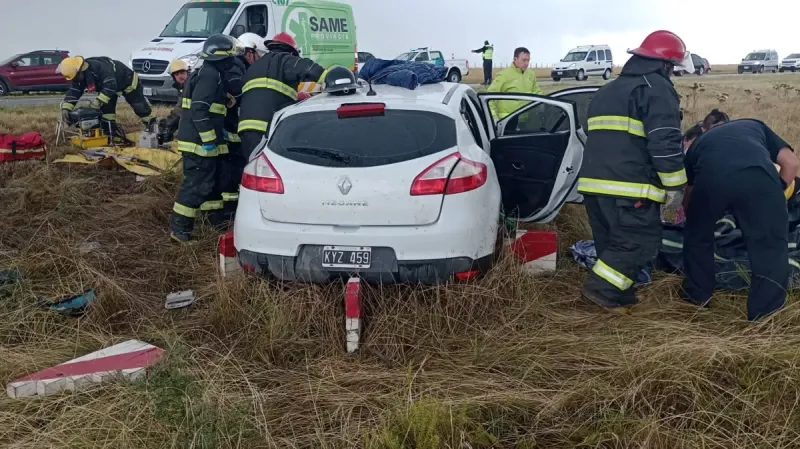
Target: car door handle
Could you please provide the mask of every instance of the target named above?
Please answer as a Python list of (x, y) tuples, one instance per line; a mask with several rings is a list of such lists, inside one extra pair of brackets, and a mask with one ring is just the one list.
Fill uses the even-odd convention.
[(524, 169), (524, 165), (522, 164), (512, 163), (511, 165), (513, 169), (517, 170), (518, 171), (523, 171)]

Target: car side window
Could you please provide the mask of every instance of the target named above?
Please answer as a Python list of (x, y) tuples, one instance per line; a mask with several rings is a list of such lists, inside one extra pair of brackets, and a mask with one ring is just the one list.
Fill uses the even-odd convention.
[[(507, 126), (504, 133), (506, 135), (540, 133), (549, 133), (568, 132), (570, 129), (569, 117), (562, 107), (547, 103), (538, 103), (526, 111), (518, 115), (517, 125), (515, 130), (512, 125), (511, 127)], [(513, 124), (513, 118), (508, 124)]]
[(605, 51), (606, 60), (608, 61), (612, 61), (612, 55), (611, 50), (607, 49)]
[(604, 61), (605, 59), (605, 55), (603, 50), (597, 50), (596, 52), (598, 61)]
[(431, 60), (429, 58), (428, 52), (421, 52), (415, 57), (415, 59), (413, 60), (422, 62)]
[(591, 51), (588, 55), (587, 59), (587, 63), (588, 62), (596, 61), (596, 53), (595, 51)]
[(33, 66), (40, 65), (40, 60), (39, 55), (26, 55), (14, 61), (22, 67), (28, 67)]
[(41, 55), (41, 64), (44, 65), (55, 65), (59, 64), (62, 60), (62, 56), (54, 54), (52, 55)]
[(461, 100), (460, 109), (460, 114), (467, 124), (474, 139), (476, 144), (481, 147), (483, 147), (480, 131), (478, 127), (480, 126), (477, 120), (469, 106), (469, 104), (466, 98)]

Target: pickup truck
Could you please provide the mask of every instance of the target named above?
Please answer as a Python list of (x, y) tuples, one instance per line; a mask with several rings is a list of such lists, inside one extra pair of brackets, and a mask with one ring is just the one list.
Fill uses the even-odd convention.
[(421, 62), (425, 62), (441, 66), (449, 67), (446, 78), (447, 82), (460, 83), (463, 77), (468, 75), (469, 71), (469, 64), (467, 59), (454, 59), (444, 60), (442, 51), (434, 50), (430, 50), (429, 47), (423, 47), (421, 48), (413, 49), (394, 58), (395, 60)]

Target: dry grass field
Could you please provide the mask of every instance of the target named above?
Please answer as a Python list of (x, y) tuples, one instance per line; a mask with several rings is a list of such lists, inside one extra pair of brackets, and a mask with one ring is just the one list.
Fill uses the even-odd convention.
[[(216, 274), (215, 235), (207, 228), (197, 248), (176, 248), (168, 243), (168, 217), (179, 183), (177, 176), (136, 182), (132, 174), (93, 167), (27, 162), (0, 165), (0, 267), (17, 267), (25, 273), (23, 282), (0, 288), (0, 379), (2, 383), (125, 339), (138, 338), (168, 349), (168, 356), (146, 380), (98, 385), (73, 393), (22, 399), (0, 398), (0, 447), (20, 449), (59, 448), (147, 449), (152, 448), (652, 448), (797, 448), (800, 444), (800, 296), (791, 292), (788, 307), (765, 323), (746, 322), (744, 294), (717, 293), (712, 310), (697, 310), (676, 299), (681, 278), (656, 272), (653, 284), (640, 291), (642, 303), (630, 316), (612, 316), (579, 301), (579, 289), (586, 272), (568, 260), (567, 246), (590, 235), (581, 207), (566, 208), (555, 224), (560, 233), (560, 266), (556, 275), (527, 278), (509, 261), (476, 283), (428, 288), (401, 286), (370, 287), (366, 294), (365, 351), (356, 357), (344, 354), (343, 286), (280, 285), (251, 278), (219, 279)], [(686, 109), (685, 127), (716, 106), (733, 116), (762, 118), (791, 143), (800, 143), (800, 77), (762, 75), (712, 79), (689, 77), (676, 80)], [(0, 109), (0, 132), (40, 131), (52, 142), (56, 106)], [(69, 318), (40, 309), (35, 298), (73, 294), (93, 286), (99, 295), (84, 318)], [(189, 287), (199, 294), (198, 302), (188, 310), (164, 310), (165, 294)], [(120, 106), (123, 123), (135, 127), (136, 119), (126, 105)], [(52, 147), (51, 161), (69, 149)]]
[[(477, 65), (473, 62), (470, 62), (470, 71), (468, 75), (463, 78), (463, 82), (473, 84), (480, 84), (483, 80), (483, 70), (481, 65)], [(733, 74), (737, 72), (737, 66), (735, 65), (720, 65), (716, 66), (712, 65), (712, 74)], [(542, 68), (534, 68), (538, 81), (546, 80), (550, 80), (551, 67), (546, 67)], [(493, 75), (495, 76), (503, 68), (493, 68)], [(614, 66), (614, 73), (618, 74), (621, 69), (619, 66)], [(590, 82), (600, 78), (596, 78), (590, 78)], [(689, 76), (689, 78), (695, 78), (695, 76)], [(508, 65), (504, 63), (504, 67)]]

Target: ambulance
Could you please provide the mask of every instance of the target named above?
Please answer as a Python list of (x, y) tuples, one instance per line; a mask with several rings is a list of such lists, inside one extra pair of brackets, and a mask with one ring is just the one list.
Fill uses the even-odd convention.
[[(341, 65), (356, 70), (358, 62), (356, 28), (352, 7), (345, 3), (322, 0), (191, 0), (182, 6), (157, 37), (153, 38), (148, 44), (132, 52), (129, 62), (130, 67), (137, 73), (144, 89), (144, 95), (152, 101), (175, 102), (179, 96), (168, 71), (169, 63), (175, 59), (183, 59), (192, 70), (203, 63), (198, 56), (206, 39), (211, 35), (222, 33), (237, 37), (247, 32), (251, 32), (268, 39), (283, 31), (293, 36), (297, 43), (302, 56), (310, 58), (327, 68), (332, 65)], [(315, 83), (303, 83), (298, 90), (309, 91), (318, 89)]]

